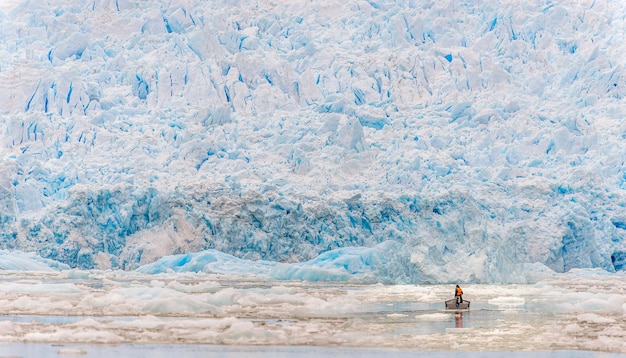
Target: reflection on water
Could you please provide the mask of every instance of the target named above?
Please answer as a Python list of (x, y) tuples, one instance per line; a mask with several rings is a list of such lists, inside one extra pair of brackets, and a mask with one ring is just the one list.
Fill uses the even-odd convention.
[(455, 316), (456, 329), (457, 328), (463, 328), (463, 312), (457, 312)]

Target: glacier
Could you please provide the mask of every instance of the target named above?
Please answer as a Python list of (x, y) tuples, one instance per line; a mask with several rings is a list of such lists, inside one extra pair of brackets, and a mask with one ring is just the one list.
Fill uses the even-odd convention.
[(607, 0), (547, 1), (355, 1), (335, 2), (224, 0), (206, 1), (30, 0), (2, 2), (0, 15), (0, 249), (35, 253), (73, 268), (132, 270), (180, 255), (218, 255), (229, 266), (251, 261), (264, 268), (270, 265), (277, 277), (306, 278), (322, 266), (329, 280), (356, 274), (385, 283), (524, 282), (536, 270), (563, 272), (581, 268), (599, 268), (609, 272), (626, 271), (626, 187), (624, 41), (626, 4)]

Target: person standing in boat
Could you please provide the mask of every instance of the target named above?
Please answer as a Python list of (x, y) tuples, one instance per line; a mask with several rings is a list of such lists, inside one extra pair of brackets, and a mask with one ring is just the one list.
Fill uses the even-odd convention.
[(463, 301), (462, 296), (463, 295), (463, 291), (457, 283), (455, 290), (456, 307), (458, 310), (460, 303), (464, 302)]

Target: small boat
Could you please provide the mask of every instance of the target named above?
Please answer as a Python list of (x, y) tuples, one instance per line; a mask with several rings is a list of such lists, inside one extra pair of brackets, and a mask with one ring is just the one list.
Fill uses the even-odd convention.
[(451, 299), (446, 301), (445, 302), (445, 309), (448, 310), (468, 310), (470, 307), (470, 301), (464, 300), (457, 307), (456, 300), (457, 299)]

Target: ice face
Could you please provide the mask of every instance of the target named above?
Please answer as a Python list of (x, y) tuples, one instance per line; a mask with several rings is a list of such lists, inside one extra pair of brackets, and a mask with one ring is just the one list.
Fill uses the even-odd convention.
[[(54, 1), (44, 2), (3, 2), (0, 12), (0, 248), (35, 252), (73, 267), (134, 269), (169, 255), (214, 250), (244, 260), (302, 264), (297, 271), (306, 276), (308, 262), (340, 250), (364, 250), (385, 258), (386, 268), (356, 268), (381, 279), (396, 276), (409, 282), (517, 282), (538, 270), (564, 271), (595, 266), (611, 272), (625, 270), (626, 246), (624, 122), (624, 3), (611, 1), (545, 2), (420, 2), (406, 1), (262, 3), (245, 1), (190, 2)], [(393, 249), (376, 246), (395, 241)]]

